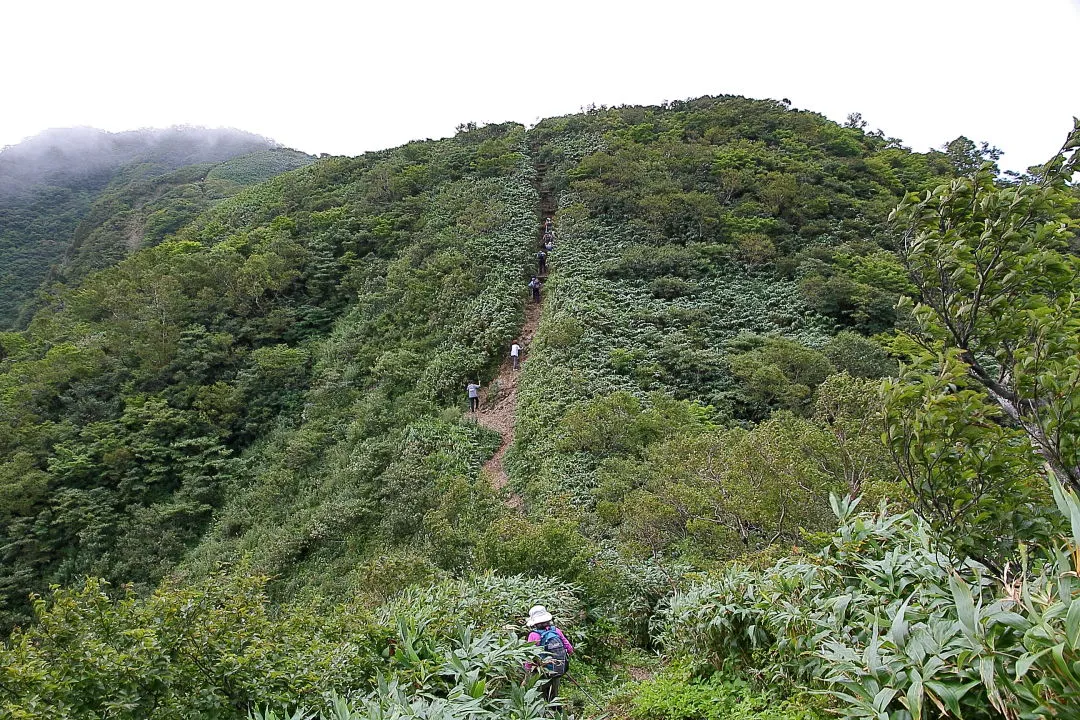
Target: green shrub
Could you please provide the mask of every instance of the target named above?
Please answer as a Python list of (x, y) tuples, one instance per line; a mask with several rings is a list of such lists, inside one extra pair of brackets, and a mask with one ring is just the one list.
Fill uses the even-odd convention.
[(824, 720), (830, 716), (821, 698), (813, 698), (808, 695), (785, 697), (776, 687), (770, 692), (756, 689), (744, 680), (715, 673), (702, 678), (694, 676), (685, 665), (677, 664), (656, 677), (643, 683), (637, 688), (633, 697), (631, 715), (638, 720)]
[(745, 412), (752, 419), (759, 420), (766, 416), (768, 410), (778, 408), (801, 412), (807, 410), (814, 389), (836, 370), (823, 353), (786, 338), (754, 338), (750, 336), (741, 336), (732, 343), (735, 347), (745, 343), (753, 346), (749, 351), (730, 354), (728, 361), (732, 374), (740, 383), (741, 401), (745, 406)]
[(266, 578), (217, 575), (202, 583), (181, 589), (161, 589), (145, 601), (128, 592), (113, 600), (106, 585), (90, 579), (80, 588), (56, 591), (49, 601), (36, 602), (37, 624), (15, 633), (0, 653), (4, 673), (0, 688), (0, 715), (17, 718), (81, 718), (92, 717), (141, 718), (236, 717), (257, 704), (311, 701), (324, 690), (362, 685), (375, 669), (378, 656), (368, 628), (370, 620), (360, 611), (338, 612), (328, 617), (296, 607), (282, 614), (271, 608), (264, 589)]
[(849, 331), (842, 331), (832, 338), (822, 351), (837, 371), (845, 371), (855, 378), (878, 378), (897, 375), (898, 363), (888, 355), (882, 347), (870, 339)]
[(577, 643), (582, 637), (580, 605), (572, 590), (546, 578), (483, 576), (410, 589), (382, 606), (367, 609), (359, 603), (334, 605), (319, 602), (274, 606), (265, 592), (267, 578), (222, 573), (182, 589), (163, 588), (143, 600), (128, 590), (113, 598), (107, 585), (91, 579), (80, 589), (56, 590), (49, 601), (36, 602), (37, 624), (18, 632), (0, 650), (0, 716), (24, 719), (105, 717), (128, 718), (238, 718), (258, 708), (301, 706), (331, 712), (332, 694), (388, 709), (415, 701), (480, 707), (498, 715), (521, 711), (534, 718), (544, 707), (530, 688), (519, 688), (525, 661), (535, 657), (536, 646), (527, 643), (517, 628), (531, 604), (545, 601)]
[(957, 717), (1064, 717), (1078, 702), (1080, 687), (1074, 668), (1080, 660), (1080, 585), (1075, 578), (1080, 565), (1080, 500), (1050, 480), (1060, 510), (1073, 525), (1068, 539), (1049, 538), (1027, 550), (1032, 565), (1021, 567), (1015, 580), (1008, 575), (1004, 590), (982, 565), (971, 560), (950, 562), (924, 523), (911, 514), (855, 514), (855, 502), (833, 499), (840, 526), (829, 545), (816, 555), (787, 558), (761, 573), (736, 566), (672, 598), (657, 627), (665, 647), (693, 660), (705, 661), (753, 680), (826, 688), (841, 704), (845, 718), (904, 720), (950, 714)]
[(693, 283), (677, 277), (665, 276), (651, 281), (648, 286), (650, 292), (655, 298), (671, 300), (679, 297), (692, 296), (696, 291), (696, 287)]
[(651, 246), (632, 246), (622, 251), (619, 257), (605, 266), (605, 274), (611, 278), (623, 278), (648, 279), (661, 277), (692, 278), (698, 277), (708, 272), (710, 265), (707, 254), (701, 249), (696, 247), (683, 247), (667, 245), (658, 248)]

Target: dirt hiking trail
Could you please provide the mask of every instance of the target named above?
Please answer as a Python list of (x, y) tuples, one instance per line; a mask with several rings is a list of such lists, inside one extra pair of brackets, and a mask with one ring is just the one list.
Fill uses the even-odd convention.
[[(499, 433), (502, 439), (496, 452), (482, 467), (488, 473), (495, 488), (500, 491), (507, 486), (508, 478), (502, 461), (514, 438), (514, 427), (517, 398), (517, 380), (527, 359), (528, 350), (539, 324), (542, 306), (531, 301), (527, 304), (525, 321), (520, 334), (519, 343), (523, 348), (523, 355), (518, 369), (514, 370), (509, 356), (504, 360), (496, 377), (481, 393), (480, 409), (476, 414), (477, 423)], [(523, 499), (513, 492), (507, 503), (519, 511), (524, 508)]]
[[(517, 399), (517, 384), (519, 375), (528, 359), (528, 352), (540, 322), (542, 303), (535, 303), (530, 300), (526, 302), (524, 323), (516, 341), (523, 347), (519, 367), (515, 371), (507, 348), (507, 356), (500, 367), (498, 374), (480, 393), (480, 409), (475, 415), (477, 423), (500, 434), (501, 440), (499, 447), (492, 457), (484, 464), (483, 469), (489, 476), (495, 489), (501, 491), (508, 486), (508, 477), (503, 463), (505, 455), (514, 440), (514, 428)], [(538, 216), (537, 250), (543, 245), (544, 220), (549, 217), (554, 218), (558, 207), (555, 192), (546, 184), (548, 167), (546, 163), (536, 162), (533, 183), (539, 197)], [(507, 501), (508, 505), (518, 511), (524, 511), (524, 502), (521, 496), (511, 491)], [(535, 154), (539, 148), (534, 145), (532, 149)]]

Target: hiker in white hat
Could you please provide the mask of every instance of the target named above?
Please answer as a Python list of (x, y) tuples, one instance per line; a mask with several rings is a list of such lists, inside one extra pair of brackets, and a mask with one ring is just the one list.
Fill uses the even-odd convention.
[[(562, 632), (552, 624), (553, 616), (543, 605), (536, 605), (530, 609), (526, 624), (531, 630), (527, 640), (540, 646), (539, 663), (536, 668), (545, 679), (541, 692), (547, 702), (552, 703), (556, 700), (562, 676), (566, 674), (569, 662), (568, 658), (573, 652), (573, 647)], [(526, 669), (533, 670), (534, 666), (530, 663)]]

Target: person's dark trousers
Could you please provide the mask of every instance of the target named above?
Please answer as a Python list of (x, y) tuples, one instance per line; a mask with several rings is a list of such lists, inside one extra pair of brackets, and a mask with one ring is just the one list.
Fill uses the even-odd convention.
[(479, 407), (479, 397), (471, 397), (470, 400), (471, 406), (471, 410), (475, 412)]
[(533, 291), (533, 302), (535, 303), (539, 303), (540, 301), (540, 292), (539, 288), (534, 288)]
[(519, 356), (515, 355), (511, 356), (512, 362), (512, 368), (516, 370), (519, 366)]
[(554, 702), (557, 699), (559, 688), (561, 681), (561, 677), (555, 677), (548, 680), (542, 685), (541, 692), (546, 701), (550, 703)]
[(547, 269), (546, 266), (546, 261), (540, 260), (538, 263), (538, 270), (540, 275), (546, 274)]

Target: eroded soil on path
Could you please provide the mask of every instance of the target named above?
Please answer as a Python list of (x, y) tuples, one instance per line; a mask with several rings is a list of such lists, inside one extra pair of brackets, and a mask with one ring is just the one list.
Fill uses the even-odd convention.
[[(498, 449), (482, 468), (489, 474), (493, 486), (500, 491), (508, 485), (508, 477), (503, 464), (504, 457), (514, 438), (514, 427), (517, 396), (517, 380), (528, 357), (528, 351), (540, 321), (541, 308), (539, 304), (529, 302), (526, 308), (526, 316), (518, 343), (525, 349), (518, 370), (513, 369), (511, 358), (507, 357), (494, 380), (481, 393), (480, 411), (476, 415), (477, 424), (498, 432), (502, 439)], [(511, 493), (508, 503), (516, 509), (523, 509), (523, 499), (515, 493)]]

